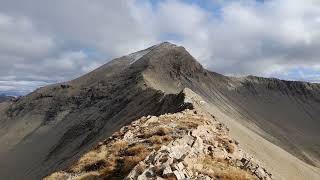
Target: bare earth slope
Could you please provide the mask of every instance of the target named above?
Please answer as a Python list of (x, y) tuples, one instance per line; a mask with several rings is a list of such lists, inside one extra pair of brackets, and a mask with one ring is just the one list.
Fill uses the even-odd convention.
[(111, 135), (112, 133), (133, 120), (144, 115), (159, 115), (168, 112), (175, 112), (182, 108), (180, 104), (180, 97), (176, 95), (166, 95), (162, 92), (147, 87), (141, 73), (141, 67), (133, 68), (130, 63), (135, 60), (137, 54), (117, 59), (82, 77), (73, 81), (41, 88), (30, 94), (19, 99), (15, 102), (0, 104), (0, 167), (0, 173), (1, 179), (38, 179), (49, 173), (66, 166), (94, 144), (103, 139)]
[[(275, 171), (277, 177), (285, 179), (318, 179), (320, 173), (319, 169), (320, 135), (320, 123), (319, 119), (320, 115), (320, 85), (302, 82), (284, 81), (276, 79), (259, 78), (251, 76), (243, 78), (233, 78), (225, 76), (205, 70), (198, 64), (190, 54), (180, 47), (171, 48), (170, 53), (162, 52), (164, 60), (160, 63), (161, 60), (153, 60), (150, 62), (159, 65), (153, 65), (153, 69), (144, 72), (144, 77), (150, 85), (165, 92), (172, 93), (176, 93), (182, 89), (188, 87), (201, 96), (209, 103), (208, 112), (215, 112), (215, 116), (222, 115), (221, 121), (228, 119), (225, 123), (233, 127), (235, 132), (231, 128), (231, 132), (236, 138), (239, 137), (239, 141), (245, 144), (244, 149), (248, 149), (253, 154), (255, 154), (265, 161), (271, 169)], [(286, 151), (279, 153), (278, 148), (279, 147)], [(263, 150), (269, 149), (268, 154)]]
[(294, 82), (255, 77), (251, 76), (243, 78), (231, 78), (210, 72), (204, 69), (181, 47), (176, 47), (161, 53), (163, 57), (158, 59), (152, 59), (150, 63), (152, 68), (144, 72), (144, 77), (151, 86), (168, 93), (176, 93), (187, 87), (202, 96), (208, 102), (226, 112), (244, 120), (244, 123), (253, 124), (261, 128), (264, 132), (256, 132), (265, 137), (301, 159), (312, 165), (319, 166), (320, 153), (320, 141), (316, 139), (320, 134), (320, 84), (314, 84), (302, 82)]
[[(143, 116), (180, 112), (187, 107), (180, 93), (183, 89), (188, 88), (200, 96), (207, 104), (204, 108), (207, 112), (212, 114), (231, 127), (231, 135), (242, 144), (242, 148), (255, 155), (268, 168), (273, 170), (276, 178), (293, 179), (319, 179), (320, 143), (319, 139), (320, 135), (320, 85), (300, 82), (292, 82), (254, 77), (236, 78), (228, 77), (205, 70), (184, 48), (166, 42), (142, 51), (116, 59), (92, 72), (84, 76), (69, 82), (49, 86), (39, 89), (32, 93), (13, 102), (0, 103), (0, 168), (0, 179), (38, 179), (58, 170), (68, 167), (85, 152), (98, 142), (105, 139), (125, 125)], [(262, 151), (261, 147), (265, 147), (266, 151)]]

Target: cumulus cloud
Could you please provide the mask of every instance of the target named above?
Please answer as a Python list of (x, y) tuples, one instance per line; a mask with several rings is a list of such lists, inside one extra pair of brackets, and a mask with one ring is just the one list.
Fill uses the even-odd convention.
[(58, 0), (54, 1), (32, 0), (27, 1), (5, 0), (0, 0), (0, 91), (15, 90), (29, 92), (35, 88), (52, 82), (66, 81), (81, 75), (116, 57), (142, 49), (163, 41), (170, 41), (184, 46), (202, 63), (211, 70), (226, 74), (237, 75), (246, 75), (251, 74), (263, 76), (273, 76), (288, 79), (298, 80), (319, 81), (320, 61), (320, 50), (320, 2), (316, 0), (303, 1), (297, 0), (234, 0), (230, 1), (220, 0), (192, 1), (172, 0), (157, 1), (141, 0), (93, 1), (81, 0)]
[(49, 37), (42, 35), (35, 30), (33, 24), (29, 19), (22, 17), (17, 18), (6, 15), (0, 13), (0, 33), (1, 31), (0, 48), (1, 46), (0, 52), (2, 55), (5, 54), (9, 55), (12, 54), (19, 56), (28, 57), (32, 57), (45, 54), (52, 48), (53, 44), (53, 40)]
[(320, 54), (316, 49), (320, 48), (320, 43), (319, 39), (320, 35), (320, 24), (315, 21), (320, 15), (320, 5), (319, 1), (277, 0), (270, 0), (263, 3), (252, 1), (243, 1), (230, 3), (223, 7), (221, 17), (218, 23), (213, 23), (212, 42), (209, 46), (212, 50), (212, 63), (209, 63), (211, 68), (216, 68), (223, 73), (248, 74), (272, 75), (274, 71), (280, 70), (286, 72), (287, 70), (304, 66), (311, 68), (320, 63), (318, 58)]
[[(75, 0), (65, 1), (61, 0), (46, 2), (39, 0), (32, 0), (27, 2), (9, 1), (1, 1), (0, 14), (0, 78), (6, 82), (0, 82), (0, 91), (4, 91), (8, 90), (8, 84), (12, 83), (11, 88), (15, 87), (20, 90), (22, 85), (18, 87), (19, 82), (30, 82), (33, 89), (43, 84), (69, 80), (85, 73), (104, 63), (109, 59), (131, 52), (145, 48), (157, 42), (155, 36), (146, 28), (144, 18), (148, 16), (148, 4), (122, 0), (118, 1), (97, 1)], [(24, 93), (29, 92), (32, 88), (27, 88)], [(11, 79), (7, 79), (10, 75)]]

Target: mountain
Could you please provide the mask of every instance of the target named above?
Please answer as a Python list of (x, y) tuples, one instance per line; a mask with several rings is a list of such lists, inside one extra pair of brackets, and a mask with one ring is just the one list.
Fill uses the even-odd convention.
[(0, 94), (0, 103), (11, 99), (15, 97), (13, 97), (2, 94)]
[(230, 136), (240, 143), (241, 148), (259, 160), (263, 166), (271, 172), (276, 179), (320, 179), (320, 142), (318, 138), (320, 134), (320, 85), (310, 83), (278, 80), (251, 76), (240, 78), (224, 76), (204, 69), (184, 48), (168, 43), (162, 43), (142, 51), (118, 58), (87, 74), (74, 80), (44, 87), (14, 101), (0, 103), (0, 168), (0, 179), (38, 179), (60, 170), (68, 168), (99, 142), (103, 142), (114, 133), (126, 125), (146, 116), (157, 116), (180, 113), (196, 104), (187, 98), (180, 93), (188, 89), (201, 98), (205, 105), (197, 108), (230, 127)]
[(7, 97), (5, 96), (0, 96), (0, 102), (6, 101), (7, 99)]

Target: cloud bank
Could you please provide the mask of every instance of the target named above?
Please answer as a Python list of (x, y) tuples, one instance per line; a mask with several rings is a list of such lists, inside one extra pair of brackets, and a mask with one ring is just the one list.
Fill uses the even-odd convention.
[(0, 92), (14, 92), (24, 94), (29, 92), (40, 86), (61, 81), (66, 81), (81, 75), (116, 57), (142, 49), (163, 41), (169, 41), (185, 46), (207, 69), (229, 75), (246, 75), (250, 74), (294, 80), (302, 80), (316, 82), (320, 82), (320, 8), (320, 1), (316, 0), (303, 1), (299, 0), (235, 0), (231, 1), (215, 0), (194, 1), (190, 0), (119, 0), (115, 1), (85, 0), (58, 0), (54, 1), (32, 0), (27, 1), (7, 0), (0, 0)]

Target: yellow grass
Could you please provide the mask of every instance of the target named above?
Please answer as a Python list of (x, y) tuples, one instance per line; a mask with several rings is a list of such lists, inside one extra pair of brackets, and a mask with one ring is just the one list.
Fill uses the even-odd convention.
[(225, 161), (221, 159), (216, 159), (209, 156), (205, 156), (202, 160), (202, 162), (203, 168), (198, 170), (201, 173), (209, 176), (212, 178), (217, 178), (221, 180), (257, 180), (257, 178), (250, 173), (237, 167), (235, 167), (229, 164)]

